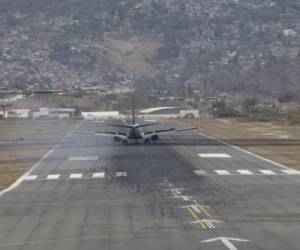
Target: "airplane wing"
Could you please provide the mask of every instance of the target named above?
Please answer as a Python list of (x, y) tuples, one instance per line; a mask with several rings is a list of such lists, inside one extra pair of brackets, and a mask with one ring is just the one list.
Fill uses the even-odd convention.
[(156, 123), (150, 123), (140, 124), (136, 127), (145, 127), (150, 126), (157, 125), (160, 123), (154, 122)]
[(199, 129), (196, 127), (192, 128), (190, 128), (178, 129), (173, 128), (167, 129), (155, 130), (147, 132), (144, 133), (144, 139), (148, 138), (154, 135), (166, 134), (176, 132), (180, 132), (185, 131)]
[(132, 126), (131, 125), (121, 124), (105, 124), (105, 126), (115, 127), (126, 128), (132, 128)]
[(100, 136), (114, 137), (118, 137), (122, 139), (127, 139), (127, 135), (126, 133), (116, 132), (110, 132), (94, 131), (74, 131), (71, 133), (86, 134), (90, 134)]

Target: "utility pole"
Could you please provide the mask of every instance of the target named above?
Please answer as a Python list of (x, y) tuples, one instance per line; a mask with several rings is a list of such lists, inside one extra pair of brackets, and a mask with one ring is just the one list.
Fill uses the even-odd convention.
[(3, 115), (3, 116), (2, 120), (6, 120), (6, 108), (11, 106), (11, 103), (5, 102), (4, 103), (0, 103), (0, 107), (2, 107)]
[(3, 112), (3, 120), (7, 119), (6, 118), (6, 112), (5, 114), (6, 110), (6, 106), (4, 105), (2, 106)]

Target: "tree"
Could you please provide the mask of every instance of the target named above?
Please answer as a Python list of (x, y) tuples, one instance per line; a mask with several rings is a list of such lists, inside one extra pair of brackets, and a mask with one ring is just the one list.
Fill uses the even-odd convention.
[(258, 99), (255, 97), (247, 97), (243, 100), (242, 105), (242, 107), (243, 111), (248, 113), (250, 112), (254, 112), (255, 110), (255, 108), (258, 103)]
[(212, 106), (213, 110), (213, 115), (217, 117), (236, 117), (238, 115), (238, 111), (233, 108), (233, 107), (228, 105), (224, 100), (223, 100), (215, 102)]

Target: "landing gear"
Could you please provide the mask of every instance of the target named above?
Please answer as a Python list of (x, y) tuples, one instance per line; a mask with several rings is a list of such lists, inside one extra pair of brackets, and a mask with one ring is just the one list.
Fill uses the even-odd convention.
[(122, 140), (122, 144), (125, 145), (129, 144), (128, 143), (128, 141), (126, 140)]
[(150, 144), (150, 142), (151, 142), (149, 138), (148, 138), (144, 140), (144, 144)]
[(120, 142), (121, 140), (122, 139), (116, 136), (112, 138), (114, 139), (113, 140), (116, 142)]

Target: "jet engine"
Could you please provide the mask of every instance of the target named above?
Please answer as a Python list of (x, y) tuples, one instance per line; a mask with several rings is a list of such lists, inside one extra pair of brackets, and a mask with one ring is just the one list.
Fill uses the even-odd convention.
[(114, 136), (113, 139), (115, 142), (120, 142), (122, 139), (119, 137), (118, 136)]
[(159, 140), (159, 136), (157, 135), (153, 135), (152, 137), (151, 135), (151, 140), (154, 141), (158, 141)]

